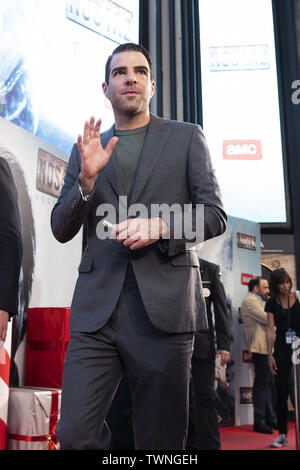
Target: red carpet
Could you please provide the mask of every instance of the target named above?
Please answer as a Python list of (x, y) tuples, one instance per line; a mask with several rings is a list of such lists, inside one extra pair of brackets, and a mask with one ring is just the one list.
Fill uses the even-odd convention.
[(222, 445), (222, 450), (273, 450), (277, 451), (284, 450), (296, 450), (296, 446), (295, 423), (289, 423), (288, 440), (288, 446), (277, 449), (270, 447), (270, 443), (276, 438), (278, 437), (278, 430), (275, 430), (273, 434), (265, 434), (253, 432), (253, 425), (231, 427), (226, 427), (220, 428), (221, 441)]

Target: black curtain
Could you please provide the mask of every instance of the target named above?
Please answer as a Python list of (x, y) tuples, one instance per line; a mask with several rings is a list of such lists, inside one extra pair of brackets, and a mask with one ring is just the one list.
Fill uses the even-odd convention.
[(283, 134), (285, 142), (286, 162), (288, 181), (290, 205), (292, 220), (291, 231), (293, 232), (295, 241), (295, 258), (298, 289), (300, 285), (300, 199), (299, 195), (300, 177), (300, 104), (294, 104), (292, 100), (292, 94), (295, 90), (292, 89), (292, 83), (299, 78), (299, 70), (297, 54), (297, 45), (295, 25), (295, 16), (293, 0), (273, 0), (273, 5), (275, 32), (275, 38), (277, 53), (279, 91), (281, 107), (281, 114), (283, 125)]
[(202, 115), (201, 79), (200, 47), (199, 18), (199, 7), (198, 0), (181, 0), (182, 39), (182, 55), (183, 77), (183, 96), (184, 118), (185, 121), (195, 123), (202, 125), (203, 120)]

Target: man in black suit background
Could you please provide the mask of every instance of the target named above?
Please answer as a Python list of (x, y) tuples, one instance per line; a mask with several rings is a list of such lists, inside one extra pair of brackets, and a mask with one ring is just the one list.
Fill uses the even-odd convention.
[(18, 312), (18, 286), (22, 257), (22, 241), (20, 215), (19, 215), (17, 191), (14, 182), (11, 171), (8, 164), (5, 159), (0, 158), (0, 348), (6, 339), (8, 322), (11, 317)]
[(221, 365), (226, 365), (230, 358), (230, 347), (231, 337), (225, 291), (221, 279), (219, 266), (203, 259), (199, 258), (204, 297), (205, 297), (209, 330), (203, 331), (199, 331), (195, 332), (195, 336), (194, 349), (192, 359), (192, 376), (190, 394), (189, 429), (187, 443), (188, 448), (200, 450), (219, 450), (221, 445), (218, 427), (218, 417), (215, 404), (215, 393), (214, 389), (215, 377), (215, 360), (216, 356), (221, 356)]

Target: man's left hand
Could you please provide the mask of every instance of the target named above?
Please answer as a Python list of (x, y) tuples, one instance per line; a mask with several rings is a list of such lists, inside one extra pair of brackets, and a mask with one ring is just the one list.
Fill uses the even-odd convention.
[(224, 366), (229, 362), (230, 358), (230, 352), (229, 352), (225, 350), (217, 350), (216, 353), (216, 357), (221, 356), (221, 366)]
[(111, 233), (112, 237), (116, 237), (117, 241), (121, 242), (132, 250), (136, 250), (154, 243), (165, 234), (167, 233), (168, 229), (167, 224), (159, 217), (150, 219), (138, 218), (128, 219), (121, 223), (113, 226)]
[(8, 312), (4, 311), (5, 310), (0, 310), (0, 341), (2, 341), (4, 342), (6, 338), (9, 315)]

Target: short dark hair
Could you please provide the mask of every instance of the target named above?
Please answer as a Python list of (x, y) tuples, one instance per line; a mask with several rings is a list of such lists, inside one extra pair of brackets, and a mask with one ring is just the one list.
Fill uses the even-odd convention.
[(147, 60), (149, 66), (151, 81), (153, 77), (152, 68), (152, 62), (151, 57), (149, 51), (142, 46), (138, 44), (132, 43), (126, 43), (118, 46), (112, 53), (108, 58), (105, 67), (105, 81), (107, 85), (109, 83), (110, 67), (111, 61), (114, 55), (124, 52), (131, 51), (139, 52), (143, 54)]
[(255, 286), (257, 286), (259, 287), (261, 279), (262, 280), (268, 280), (265, 277), (261, 276), (257, 276), (253, 278), (248, 282), (248, 291), (251, 292), (252, 292)]
[(252, 277), (248, 283), (248, 291), (251, 292), (252, 292), (255, 286), (259, 286), (259, 283), (261, 278), (259, 277), (254, 277), (253, 279)]
[(292, 286), (292, 282), (291, 278), (287, 272), (284, 268), (277, 268), (271, 272), (270, 279), (270, 290), (272, 295), (275, 296), (278, 294), (278, 286), (286, 280), (288, 280), (290, 284), (290, 290)]

